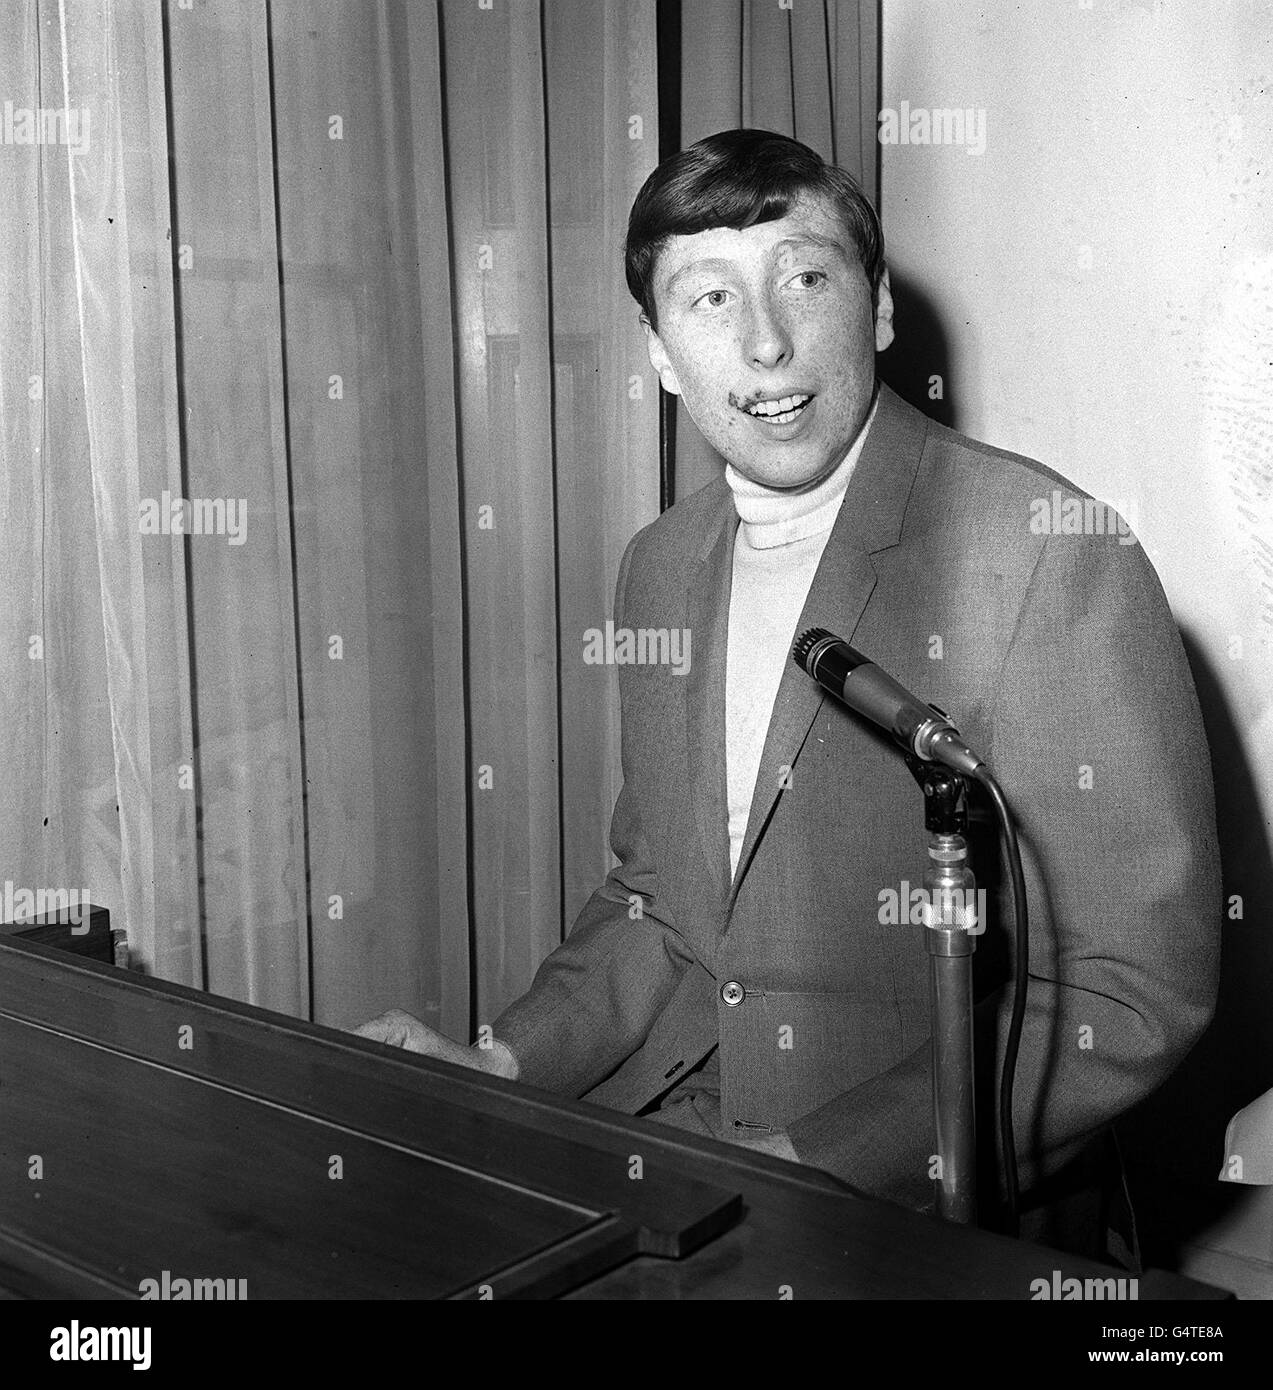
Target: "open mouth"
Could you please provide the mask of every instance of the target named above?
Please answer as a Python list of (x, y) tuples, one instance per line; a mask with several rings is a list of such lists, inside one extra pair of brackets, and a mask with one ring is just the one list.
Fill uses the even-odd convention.
[(799, 393), (776, 399), (758, 401), (752, 405), (744, 407), (745, 413), (768, 424), (780, 426), (795, 421), (813, 398), (810, 394)]

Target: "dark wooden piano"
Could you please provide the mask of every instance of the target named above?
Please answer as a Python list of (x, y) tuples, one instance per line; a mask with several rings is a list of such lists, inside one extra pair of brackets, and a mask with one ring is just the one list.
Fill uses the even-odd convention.
[[(1116, 1271), (983, 1232), (959, 1229), (852, 1195), (826, 1174), (743, 1152), (115, 967), (106, 923), (96, 918), (96, 945), (82, 943), (69, 955), (55, 929), (0, 927), (0, 1288), (11, 1297), (137, 1298), (144, 1281), (207, 1280), (253, 1299), (642, 1298), (1031, 1298), (1030, 1281), (1043, 1277), (1107, 1278)], [(1152, 1273), (1140, 1277), (1139, 1298), (1223, 1298), (1222, 1292), (1176, 1276)]]

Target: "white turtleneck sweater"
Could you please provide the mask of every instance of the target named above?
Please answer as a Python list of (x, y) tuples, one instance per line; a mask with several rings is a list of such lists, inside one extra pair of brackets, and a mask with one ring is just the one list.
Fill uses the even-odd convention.
[(726, 465), (725, 474), (740, 519), (734, 549), (727, 649), (726, 726), (728, 821), (732, 874), (736, 874), (770, 718), (803, 607), (875, 413), (874, 403), (860, 432), (841, 464), (812, 490), (793, 494), (764, 487)]

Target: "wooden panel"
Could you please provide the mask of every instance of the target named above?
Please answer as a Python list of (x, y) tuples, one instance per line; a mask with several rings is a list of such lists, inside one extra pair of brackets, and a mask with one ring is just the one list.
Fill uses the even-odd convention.
[[(1060, 1269), (1065, 1277), (1104, 1278), (1112, 1272), (1093, 1263), (857, 1198), (829, 1176), (226, 1000), (0, 937), (0, 1286), (29, 1297), (134, 1297), (142, 1277), (246, 1279), (249, 1298), (482, 1296), (610, 1298), (778, 1298), (784, 1285), (798, 1298), (1031, 1298), (1030, 1281)], [(1220, 1292), (1173, 1276), (1146, 1275), (1139, 1298), (1211, 1298)], [(40, 1182), (27, 1175), (34, 1153), (45, 1163)], [(328, 1177), (331, 1155), (341, 1155), (343, 1177)]]
[[(390, 1288), (405, 1297), (436, 1298), (594, 1224), (600, 1215), (243, 1095), (37, 1027), (0, 1018), (4, 1147), (21, 1144), (0, 1185), (4, 1229), (44, 1249), (73, 1251), (78, 1261), (135, 1292), (143, 1278), (175, 1273), (251, 1279), (254, 1296), (370, 1296)], [(395, 1239), (370, 1241), (376, 1211), (394, 1213)], [(21, 1159), (37, 1153), (43, 1164), (42, 1181), (29, 1181)], [(328, 1175), (337, 1161), (343, 1170), (338, 1180)]]
[(248, 1279), (251, 1297), (435, 1297), (475, 1295), (485, 1283), (499, 1296), (556, 1294), (642, 1251), (679, 1254), (730, 1225), (741, 1209), (737, 1195), (702, 1183), (630, 1182), (619, 1158), (581, 1149), (551, 1135), (516, 1136), (494, 1118), (443, 1096), (412, 1057), (377, 1064), (377, 1046), (329, 1033), (333, 1048), (297, 1046), (295, 1022), (105, 968), (89, 970), (28, 946), (26, 954), (0, 953), (0, 1242), (57, 1283), (52, 1267), (62, 1260), (107, 1293), (136, 1294), (143, 1279), (161, 1277)]

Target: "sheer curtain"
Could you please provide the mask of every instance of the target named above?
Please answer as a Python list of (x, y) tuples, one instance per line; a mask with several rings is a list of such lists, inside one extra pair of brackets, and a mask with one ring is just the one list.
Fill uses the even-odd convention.
[[(658, 157), (654, 0), (271, 0), (206, 5), (177, 0), (1, 0), (0, 88), (17, 112), (1, 144), (0, 441), (4, 494), (3, 860), (15, 887), (88, 889), (128, 934), (135, 964), (155, 974), (342, 1027), (396, 1003), (460, 1037), (521, 991), (610, 863), (605, 834), (619, 776), (614, 671), (583, 663), (584, 632), (605, 625), (622, 545), (658, 508), (657, 394), (618, 261), (629, 202)], [(24, 142), (24, 110), (51, 138)]]

